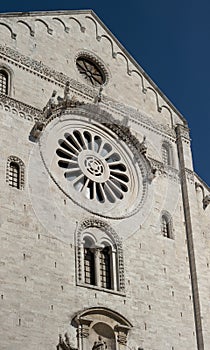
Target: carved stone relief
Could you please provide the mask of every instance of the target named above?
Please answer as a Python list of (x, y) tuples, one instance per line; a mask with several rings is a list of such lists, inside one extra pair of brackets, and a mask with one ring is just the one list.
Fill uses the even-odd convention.
[[(118, 313), (106, 308), (92, 308), (79, 313), (74, 318), (71, 323), (79, 330), (78, 335), (78, 346), (79, 350), (90, 350), (88, 349), (97, 350), (114, 350), (125, 349), (127, 343), (128, 333), (132, 326), (128, 320), (127, 320)], [(84, 325), (89, 330), (85, 332), (85, 337), (80, 335), (81, 333), (80, 329), (84, 329)]]
[[(75, 80), (70, 78), (61, 72), (58, 72), (39, 61), (36, 61), (28, 57), (21, 54), (17, 51), (8, 47), (4, 46), (0, 44), (0, 57), (5, 59), (13, 65), (15, 60), (20, 66), (18, 67), (26, 69), (38, 75), (42, 78), (49, 80), (62, 86), (68, 81), (74, 94), (78, 94), (78, 97), (81, 96), (86, 99), (94, 99), (97, 93), (96, 89), (80, 83)], [(156, 122), (145, 115), (139, 112), (135, 109), (131, 107), (126, 106), (121, 103), (119, 103), (109, 97), (102, 95), (101, 98), (101, 103), (107, 108), (105, 109), (110, 109), (110, 112), (114, 110), (119, 113), (125, 116), (129, 116), (130, 119), (139, 124), (139, 123), (144, 127), (148, 127), (155, 132), (157, 132), (171, 136), (174, 140), (175, 134), (174, 130), (167, 126)]]

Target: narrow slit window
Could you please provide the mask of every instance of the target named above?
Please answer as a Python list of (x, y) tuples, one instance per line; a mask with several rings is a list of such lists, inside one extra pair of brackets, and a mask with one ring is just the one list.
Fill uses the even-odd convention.
[(162, 158), (164, 165), (170, 165), (170, 155), (169, 150), (167, 146), (163, 145), (162, 148)]
[(172, 238), (172, 231), (171, 222), (171, 218), (168, 217), (163, 215), (162, 217), (161, 224), (161, 228), (162, 234), (163, 236), (168, 238)]

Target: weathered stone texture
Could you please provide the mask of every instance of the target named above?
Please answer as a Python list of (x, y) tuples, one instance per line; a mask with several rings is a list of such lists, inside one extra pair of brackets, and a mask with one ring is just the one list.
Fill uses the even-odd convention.
[[(205, 350), (210, 343), (208, 302), (209, 298), (209, 234), (210, 230), (209, 205), (204, 209), (202, 203), (203, 197), (202, 186), (205, 196), (210, 193), (208, 188), (193, 173), (192, 159), (187, 128), (183, 141), (177, 138), (175, 128), (176, 124), (186, 125), (184, 119), (106, 29), (91, 11), (71, 12), (2, 15), (1, 22), (6, 23), (8, 28), (0, 24), (0, 66), (11, 71), (11, 93), (7, 101), (1, 97), (0, 106), (0, 142), (1, 152), (0, 169), (1, 203), (0, 223), (1, 237), (0, 288), (1, 350), (49, 350), (56, 349), (59, 334), (68, 331), (75, 347), (85, 350), (87, 346), (76, 338), (76, 326), (70, 324), (77, 313), (89, 308), (106, 308), (120, 314), (132, 324), (128, 337), (128, 345), (117, 343), (118, 349), (171, 350), (188, 350), (197, 349), (194, 311), (204, 328), (197, 336), (204, 339)], [(84, 198), (86, 207), (81, 205), (78, 193), (78, 203), (65, 194), (69, 191), (69, 184), (64, 190), (55, 152), (58, 145), (58, 126), (65, 128), (72, 120), (78, 123), (86, 118), (87, 125), (100, 125), (88, 116), (88, 106), (85, 110), (75, 107), (75, 114), (58, 116), (53, 119), (43, 129), (39, 140), (34, 141), (30, 137), (31, 129), (55, 89), (62, 98), (66, 80), (70, 79), (71, 95), (81, 102), (93, 104), (99, 90), (86, 83), (78, 72), (75, 64), (76, 54), (86, 50), (99, 58), (107, 68), (109, 79), (103, 90), (99, 110), (109, 112), (115, 119), (116, 126), (126, 120), (127, 136), (130, 144), (126, 146), (117, 134), (115, 142), (119, 148), (133, 147), (134, 139), (140, 143), (145, 135), (147, 144), (146, 156), (138, 154), (147, 175), (147, 195), (142, 207), (129, 216), (129, 206), (125, 209), (125, 202), (119, 200), (110, 213), (100, 202), (95, 213), (88, 212), (88, 201)], [(101, 220), (115, 231), (122, 241), (125, 281), (125, 291), (105, 289), (77, 283), (78, 268), (76, 259), (78, 227), (87, 219)], [(24, 190), (19, 190), (6, 183), (7, 158), (14, 155), (23, 161), (25, 168)], [(164, 211), (170, 213), (172, 220), (172, 238), (164, 237), (161, 231), (161, 216)], [(161, 146), (166, 140), (171, 146), (173, 164), (163, 165)], [(187, 222), (192, 222), (192, 235), (194, 246), (188, 246)], [(185, 178), (190, 210), (187, 211), (186, 197), (183, 188), (183, 173)], [(195, 256), (194, 266), (189, 269), (190, 248)], [(128, 157), (133, 163), (134, 169), (138, 168), (137, 159), (130, 153)], [(192, 278), (197, 280), (199, 296), (192, 288)], [(177, 145), (182, 141), (183, 157), (178, 154)], [(200, 305), (201, 313), (194, 310), (193, 300)], [(180, 176), (181, 158), (186, 169)], [(153, 166), (157, 169), (152, 179), (149, 175)], [(101, 122), (101, 130), (105, 129), (104, 123), (109, 121)], [(195, 189), (195, 181), (201, 185)], [(102, 323), (104, 315), (99, 315)], [(192, 271), (195, 266), (196, 273)]]

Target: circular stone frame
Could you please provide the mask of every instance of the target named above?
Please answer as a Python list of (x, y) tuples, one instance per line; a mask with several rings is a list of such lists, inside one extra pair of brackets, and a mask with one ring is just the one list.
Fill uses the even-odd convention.
[[(76, 67), (79, 72), (80, 75), (87, 84), (95, 88), (102, 87), (106, 85), (107, 85), (110, 75), (105, 65), (100, 58), (99, 58), (94, 54), (90, 52), (86, 51), (81, 51), (76, 55), (75, 60)], [(101, 74), (103, 82), (95, 85), (93, 84), (85, 78), (82, 75), (79, 69), (78, 68), (77, 63), (79, 59), (85, 59), (89, 62), (93, 64), (97, 69), (100, 74)]]
[[(145, 202), (147, 198), (148, 188), (148, 170), (145, 160), (136, 147), (135, 141), (130, 133), (130, 131), (126, 132), (126, 128), (116, 124), (116, 121), (107, 119), (109, 114), (94, 107), (96, 106), (85, 105), (80, 107), (63, 111), (57, 111), (50, 119), (39, 141), (40, 151), (41, 157), (48, 172), (51, 178), (61, 191), (76, 204), (88, 212), (105, 218), (116, 219), (121, 219), (130, 217), (138, 212)], [(109, 142), (113, 148), (114, 152), (120, 154), (122, 164), (124, 164), (126, 169), (126, 176), (130, 179), (127, 182), (128, 191), (124, 191), (122, 198), (116, 196), (115, 201), (104, 201), (96, 200), (96, 197), (87, 197), (73, 187), (71, 181), (67, 181), (64, 174), (66, 170), (58, 165), (61, 158), (55, 151), (60, 147), (59, 140), (65, 139), (65, 134), (73, 132), (73, 130), (89, 131), (96, 135), (100, 135), (102, 139)], [(90, 170), (89, 178), (94, 177), (101, 176), (101, 183), (107, 180), (109, 170), (106, 161), (101, 156), (97, 157), (87, 149), (78, 156), (78, 161), (84, 173)], [(91, 159), (90, 161), (87, 168), (87, 162)]]

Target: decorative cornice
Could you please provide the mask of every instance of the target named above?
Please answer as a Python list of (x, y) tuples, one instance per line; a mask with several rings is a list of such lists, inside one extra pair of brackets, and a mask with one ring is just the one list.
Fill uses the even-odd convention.
[[(146, 94), (150, 90), (154, 95), (156, 102), (156, 109), (160, 114), (164, 108), (168, 111), (171, 122), (171, 126), (173, 127), (173, 112), (175, 112), (186, 126), (187, 122), (180, 113), (167, 98), (133, 58), (97, 16), (92, 10), (86, 10), (82, 11), (70, 11), (38, 12), (23, 14), (25, 13), (13, 14), (2, 14), (1, 18), (6, 22), (2, 22), (2, 25), (6, 26), (10, 32), (13, 39), (16, 40), (17, 34), (12, 32), (11, 23), (7, 20), (11, 17), (15, 17), (24, 18), (24, 21), (16, 22), (26, 25), (28, 28), (31, 36), (35, 36), (35, 31), (31, 30), (30, 23), (32, 19), (35, 21), (41, 22), (45, 25), (47, 34), (53, 35), (54, 31), (50, 26), (51, 24), (48, 23), (50, 18), (44, 20), (39, 18), (33, 18), (34, 16), (39, 17), (44, 16), (65, 15), (62, 19), (56, 18), (61, 24), (63, 29), (66, 33), (69, 33), (69, 20), (72, 20), (77, 23), (81, 32), (85, 34), (86, 28), (83, 23), (86, 22), (91, 21), (95, 29), (95, 39), (99, 42), (106, 40), (110, 46), (110, 51), (112, 59), (117, 59), (118, 56), (122, 57), (125, 61), (126, 75), (131, 76), (135, 75), (140, 81), (141, 90), (138, 92)], [(77, 18), (72, 16), (68, 17), (69, 14), (73, 15), (82, 14)], [(29, 24), (27, 21), (29, 18)]]
[(210, 188), (208, 184), (206, 184), (204, 180), (200, 178), (200, 176), (194, 172), (194, 176), (199, 180), (197, 181), (200, 181), (204, 187), (209, 193), (210, 195)]
[(31, 106), (12, 98), (6, 95), (2, 94), (0, 94), (0, 109), (4, 109), (6, 111), (18, 116), (22, 118), (30, 121), (34, 121), (38, 120), (41, 113), (41, 110), (35, 108)]
[[(42, 62), (34, 60), (29, 57), (25, 56), (21, 54), (17, 51), (8, 47), (4, 46), (0, 44), (0, 58), (5, 59), (9, 62), (17, 65), (18, 64), (20, 68), (23, 68), (38, 76), (51, 82), (62, 87), (68, 82), (69, 80), (72, 92), (79, 97), (85, 99), (89, 101), (94, 100), (95, 96), (98, 94), (98, 90), (81, 83), (80, 83), (64, 74), (53, 69), (43, 64)], [(139, 112), (134, 108), (127, 106), (112, 99), (108, 97), (101, 93), (101, 100), (100, 104), (111, 112), (117, 113), (121, 115), (122, 117), (126, 117), (133, 121), (134, 123), (139, 124), (143, 127), (151, 130), (157, 133), (167, 135), (174, 139), (175, 139), (175, 134), (174, 130), (167, 126), (158, 123), (153, 120), (145, 115)]]
[(156, 168), (156, 173), (154, 174), (161, 176), (166, 177), (170, 180), (177, 183), (180, 183), (180, 175), (179, 170), (176, 169), (170, 166), (168, 166), (164, 165), (164, 163), (149, 157), (149, 162), (150, 160), (151, 165), (155, 170)]
[(187, 168), (185, 168), (186, 176), (187, 180), (191, 183), (189, 184), (194, 184), (195, 180), (194, 171)]

